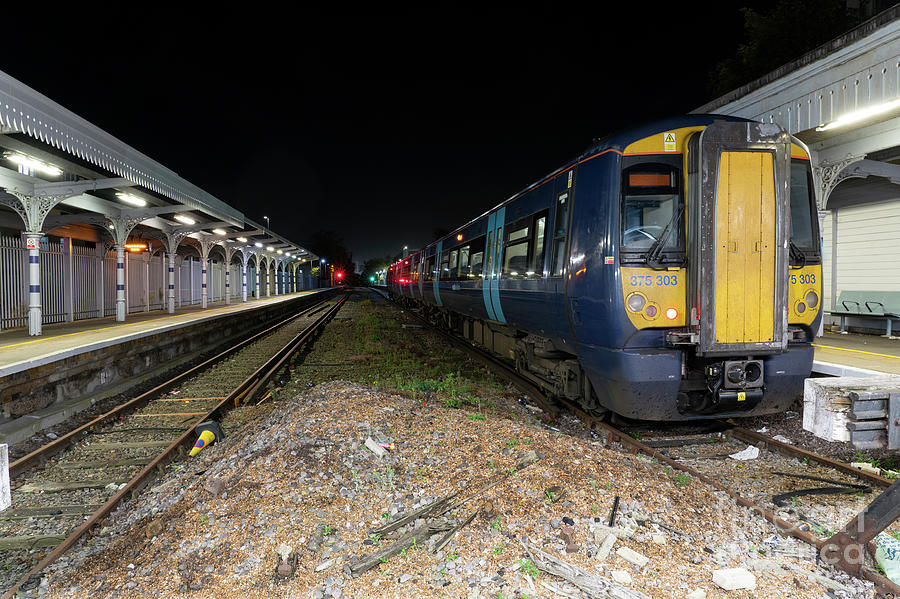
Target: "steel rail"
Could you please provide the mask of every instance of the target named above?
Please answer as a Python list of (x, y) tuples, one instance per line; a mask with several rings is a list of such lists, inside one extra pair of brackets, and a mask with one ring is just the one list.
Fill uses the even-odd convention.
[[(730, 428), (726, 432), (739, 439), (752, 443), (762, 442), (789, 456), (812, 459), (824, 465), (883, 487), (889, 487), (857, 516), (848, 523), (843, 530), (826, 540), (822, 540), (779, 517), (773, 512), (745, 498), (738, 493), (684, 464), (678, 462), (586, 412), (575, 403), (561, 398), (556, 398), (592, 429), (599, 427), (605, 430), (609, 439), (626, 445), (634, 452), (644, 453), (673, 468), (686, 473), (707, 485), (726, 494), (740, 505), (757, 513), (763, 518), (776, 526), (780, 534), (794, 537), (816, 548), (818, 554), (829, 563), (849, 574), (872, 581), (881, 593), (900, 597), (900, 586), (856, 560), (846, 559), (847, 551), (858, 551), (858, 557), (862, 556), (863, 546), (898, 517), (900, 510), (900, 482), (894, 483), (879, 476), (863, 472), (837, 461), (775, 440), (750, 430), (727, 423)], [(478, 348), (433, 324), (428, 320), (415, 312), (407, 311), (430, 328), (480, 358), (490, 366), (498, 366), (505, 377), (518, 386), (537, 390), (528, 394), (534, 397), (540, 397), (539, 402), (542, 406), (548, 402), (542, 391), (509, 366)], [(555, 416), (559, 410), (548, 410)]]
[[(887, 521), (887, 512), (892, 509), (896, 513), (900, 491), (900, 483), (894, 483), (856, 517), (848, 523), (844, 530), (828, 539), (823, 540), (778, 517), (775, 513), (745, 498), (738, 493), (684, 464), (672, 459), (614, 427), (591, 416), (573, 404), (564, 402), (590, 428), (601, 427), (606, 431), (610, 440), (617, 441), (685, 473), (726, 494), (742, 506), (748, 508), (776, 526), (778, 532), (784, 536), (791, 536), (814, 547), (824, 561), (854, 576), (864, 578), (874, 583), (881, 593), (900, 597), (900, 586), (861, 563), (863, 545), (891, 523), (896, 516)], [(794, 451), (789, 455), (807, 457), (827, 466), (841, 465), (840, 471), (860, 477), (882, 486), (890, 485), (890, 481), (858, 470), (825, 457), (783, 443), (741, 427), (735, 427), (726, 433), (739, 429), (735, 438), (752, 439), (776, 446), (786, 451)], [(864, 520), (864, 516), (874, 505), (879, 517), (865, 521), (867, 533), (859, 533), (859, 526)], [(847, 549), (856, 552), (856, 559), (847, 559)], [(881, 527), (873, 534), (873, 520)], [(850, 531), (857, 530), (855, 534)]]
[(305, 309), (301, 313), (293, 315), (263, 330), (167, 381), (99, 416), (79, 427), (65, 434), (11, 463), (9, 467), (10, 478), (16, 476), (37, 463), (41, 463), (68, 448), (81, 439), (90, 431), (99, 426), (109, 422), (132, 409), (138, 409), (149, 402), (151, 398), (164, 392), (175, 385), (236, 352), (259, 339), (327, 302), (327, 297)]
[[(118, 504), (130, 494), (134, 496), (147, 485), (154, 471), (162, 468), (194, 443), (194, 424), (159, 455), (69, 535), (35, 566), (18, 580), (0, 599), (13, 599), (21, 586), (48, 566), (54, 562), (95, 526), (109, 515)], [(202, 418), (194, 422), (203, 422), (220, 415), (250, 390), (259, 388), (259, 383), (266, 381), (276, 374), (282, 367), (287, 358), (321, 326), (333, 316), (346, 300), (345, 295), (335, 305), (297, 335), (225, 397)], [(299, 315), (289, 319), (294, 321)]]

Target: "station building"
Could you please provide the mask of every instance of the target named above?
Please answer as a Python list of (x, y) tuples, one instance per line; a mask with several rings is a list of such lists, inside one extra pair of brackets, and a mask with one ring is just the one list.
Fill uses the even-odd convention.
[[(837, 309), (842, 292), (854, 291), (895, 304), (900, 296), (900, 5), (896, 5), (801, 57), (748, 84), (697, 108), (692, 112), (732, 115), (780, 125), (810, 147), (819, 208), (819, 221), (823, 242), (823, 306), (826, 311)], [(884, 319), (848, 318), (848, 326), (862, 332), (886, 333), (887, 323)], [(839, 316), (825, 315), (825, 324), (839, 323)]]

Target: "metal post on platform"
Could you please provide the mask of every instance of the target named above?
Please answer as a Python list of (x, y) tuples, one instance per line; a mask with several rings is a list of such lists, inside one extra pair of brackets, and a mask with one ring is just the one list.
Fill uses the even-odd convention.
[(116, 322), (124, 322), (126, 314), (125, 295), (125, 265), (124, 246), (118, 243), (115, 245), (116, 257)]
[(203, 309), (207, 308), (208, 302), (207, 275), (209, 261), (207, 256), (201, 256), (201, 306)]
[(175, 311), (175, 252), (166, 252), (168, 266), (167, 270), (168, 274), (167, 305), (167, 310), (169, 314), (173, 314)]
[(40, 259), (40, 240), (42, 236), (42, 232), (27, 232), (25, 235), (29, 269), (29, 292), (28, 317), (29, 335), (34, 336), (42, 335), (42, 321)]
[(64, 289), (63, 298), (66, 314), (66, 321), (70, 322), (74, 322), (74, 302), (75, 304), (74, 271), (73, 242), (71, 237), (61, 239), (63, 258), (63, 285)]
[(230, 306), (230, 268), (231, 264), (229, 263), (225, 265), (225, 304)]

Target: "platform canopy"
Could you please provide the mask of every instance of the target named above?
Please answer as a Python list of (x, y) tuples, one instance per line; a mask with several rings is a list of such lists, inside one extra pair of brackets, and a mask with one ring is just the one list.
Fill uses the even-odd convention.
[[(252, 222), (240, 211), (186, 180), (170, 169), (143, 154), (43, 95), (0, 71), (0, 228), (49, 233), (59, 229), (69, 236), (98, 240), (101, 231), (116, 233), (116, 229), (143, 234), (180, 232), (182, 236), (203, 240), (215, 238), (262, 253), (271, 253), (273, 258), (311, 257), (310, 252), (299, 245)], [(24, 198), (34, 199), (29, 206)], [(249, 241), (238, 242), (239, 237)]]

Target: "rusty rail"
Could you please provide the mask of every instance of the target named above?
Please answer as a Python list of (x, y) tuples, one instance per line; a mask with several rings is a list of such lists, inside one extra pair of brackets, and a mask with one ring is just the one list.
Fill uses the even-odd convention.
[[(150, 463), (145, 466), (139, 473), (68, 536), (42, 560), (14, 584), (0, 599), (14, 599), (20, 586), (41, 573), (48, 566), (58, 559), (82, 537), (111, 513), (119, 503), (129, 495), (136, 496), (149, 482), (155, 470), (161, 470), (193, 444), (195, 435), (193, 425)], [(231, 407), (236, 405), (236, 401), (245, 395), (249, 396), (248, 391), (257, 390), (282, 368), (286, 359), (310, 337), (314, 331), (334, 315), (346, 299), (345, 295), (329, 310), (287, 344), (239, 385), (197, 422), (213, 419)], [(297, 316), (288, 319), (272, 328), (277, 328)]]

